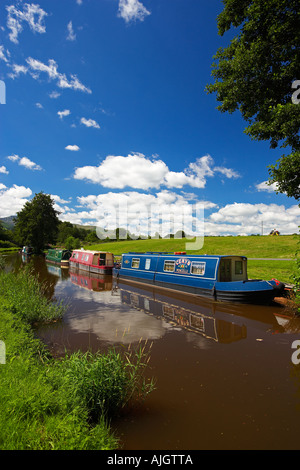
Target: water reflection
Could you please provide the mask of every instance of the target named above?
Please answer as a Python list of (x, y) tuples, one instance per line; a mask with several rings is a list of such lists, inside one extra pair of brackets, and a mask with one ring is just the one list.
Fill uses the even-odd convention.
[(203, 307), (193, 309), (188, 305), (176, 305), (175, 301), (171, 298), (163, 300), (155, 300), (155, 293), (151, 298), (149, 294), (139, 291), (130, 290), (130, 287), (120, 283), (119, 287), (120, 289), (121, 302), (126, 304), (138, 310), (161, 319), (168, 324), (174, 327), (179, 327), (187, 331), (199, 334), (204, 337), (218, 342), (227, 343), (247, 338), (247, 327), (243, 324), (237, 324), (217, 317), (212, 313), (213, 309), (203, 313)]
[(110, 291), (112, 290), (113, 280), (112, 276), (98, 274), (91, 274), (80, 272), (70, 269), (69, 270), (69, 276), (72, 283), (73, 284), (95, 292), (105, 291), (109, 290)]

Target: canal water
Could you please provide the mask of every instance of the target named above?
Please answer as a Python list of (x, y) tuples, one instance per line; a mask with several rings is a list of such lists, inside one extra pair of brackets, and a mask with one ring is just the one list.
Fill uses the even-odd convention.
[[(249, 306), (193, 299), (187, 295), (171, 294), (151, 288), (140, 288), (125, 282), (116, 283), (111, 276), (98, 277), (59, 268), (46, 263), (43, 257), (33, 257), (31, 263), (41, 280), (47, 285), (48, 295), (53, 299), (62, 300), (69, 305), (62, 322), (39, 327), (37, 331), (38, 336), (47, 344), (54, 355), (62, 355), (67, 351), (104, 351), (111, 347), (133, 347), (141, 341), (151, 345), (150, 360), (146, 375), (155, 378), (156, 388), (143, 404), (127, 411), (111, 424), (124, 450), (191, 450), (244, 449), (299, 449), (300, 391), (300, 367), (292, 360), (294, 341), (300, 340), (300, 319), (295, 319), (287, 309), (279, 304), (268, 306)], [(6, 257), (9, 269), (17, 269), (28, 261), (19, 255), (10, 255)]]

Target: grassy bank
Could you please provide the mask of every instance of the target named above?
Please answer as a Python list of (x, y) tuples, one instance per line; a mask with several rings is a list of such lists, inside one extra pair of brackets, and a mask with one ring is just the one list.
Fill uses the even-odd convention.
[(291, 274), (295, 267), (295, 261), (285, 261), (284, 259), (294, 260), (297, 249), (297, 240), (300, 236), (292, 235), (284, 236), (248, 236), (226, 237), (205, 237), (203, 248), (195, 250), (186, 250), (186, 243), (190, 243), (193, 240), (181, 239), (164, 239), (134, 240), (100, 243), (85, 248), (90, 249), (99, 249), (112, 252), (116, 255), (120, 255), (129, 251), (168, 251), (172, 252), (179, 251), (186, 251), (190, 254), (235, 255), (242, 255), (251, 258), (277, 258), (281, 261), (274, 261), (270, 259), (266, 261), (256, 260), (248, 260), (248, 272), (249, 278), (254, 278), (267, 279), (276, 278), (286, 283), (291, 283)]
[(131, 251), (186, 251), (191, 254), (203, 254), (205, 253), (215, 255), (243, 255), (252, 258), (294, 258), (297, 247), (297, 235), (287, 235), (285, 236), (247, 236), (225, 237), (204, 237), (204, 246), (200, 249), (186, 250), (186, 243), (192, 243), (194, 240), (182, 239), (160, 239), (138, 240), (126, 240), (117, 242), (113, 241), (91, 245), (87, 249), (101, 249), (112, 252), (119, 255), (126, 252)]
[(285, 261), (263, 260), (248, 260), (248, 277), (251, 279), (264, 279), (268, 280), (274, 278), (279, 280), (287, 284), (293, 284), (293, 279), (291, 278), (291, 274), (295, 269), (296, 265), (294, 261)]
[(143, 398), (152, 390), (152, 384), (144, 382), (142, 373), (146, 363), (146, 353), (142, 349), (121, 355), (116, 351), (111, 351), (106, 354), (76, 353), (59, 360), (51, 358), (44, 346), (33, 334), (32, 324), (41, 321), (59, 321), (63, 315), (64, 309), (62, 305), (55, 305), (47, 301), (38, 282), (28, 271), (24, 270), (17, 275), (0, 272), (0, 340), (4, 342), (6, 350), (5, 364), (0, 364), (0, 450), (21, 450), (25, 449), (42, 450), (89, 450), (114, 449), (118, 447), (118, 441), (110, 431), (108, 424), (110, 417), (115, 414), (132, 399)]

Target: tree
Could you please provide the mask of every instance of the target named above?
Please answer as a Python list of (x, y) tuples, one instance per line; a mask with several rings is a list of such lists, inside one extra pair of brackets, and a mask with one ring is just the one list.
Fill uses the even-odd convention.
[(68, 237), (73, 236), (73, 226), (70, 222), (64, 221), (66, 222), (60, 222), (58, 228), (57, 242), (63, 244)]
[(21, 244), (32, 246), (35, 252), (40, 253), (47, 244), (54, 243), (56, 239), (58, 230), (59, 220), (57, 216), (60, 213), (54, 209), (54, 202), (51, 197), (52, 196), (40, 192), (30, 201), (26, 203), (21, 211), (17, 213), (15, 228), (15, 233), (18, 240)]
[(80, 248), (81, 244), (81, 243), (79, 239), (72, 237), (74, 236), (69, 236), (65, 241), (65, 245), (66, 249), (67, 249), (71, 251), (74, 249), (76, 249)]
[(3, 225), (1, 221), (0, 222), (0, 240), (6, 240), (7, 238), (5, 230)]
[(244, 132), (253, 139), (270, 141), (271, 148), (281, 147), (285, 148), (289, 147), (289, 153), (269, 167), (269, 183), (277, 183), (277, 192), (284, 192), (291, 197), (300, 198), (300, 138), (299, 134), (300, 120), (300, 100), (291, 100), (300, 77), (300, 21), (298, 0), (223, 0), (224, 8), (218, 19), (218, 29), (221, 36), (232, 28), (236, 28), (237, 34), (231, 41), (228, 47), (219, 49), (216, 54), (212, 72), (215, 82), (206, 86), (208, 93), (217, 92), (217, 100), (221, 103), (218, 107), (219, 111), (232, 113), (238, 109), (248, 124)]

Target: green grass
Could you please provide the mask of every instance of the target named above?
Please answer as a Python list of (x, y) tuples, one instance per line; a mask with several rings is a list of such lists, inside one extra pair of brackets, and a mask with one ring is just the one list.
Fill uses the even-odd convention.
[(293, 284), (293, 280), (291, 276), (296, 267), (296, 263), (293, 261), (279, 261), (267, 260), (269, 261), (261, 260), (248, 260), (248, 277), (251, 279), (262, 279), (269, 280), (273, 278), (278, 279), (278, 280), (287, 284)]
[[(203, 248), (194, 250), (188, 250), (187, 253), (194, 254), (231, 255), (243, 255), (252, 258), (294, 258), (297, 247), (297, 235), (274, 236), (248, 236), (226, 237), (205, 237)], [(85, 247), (88, 249), (100, 249), (112, 252), (116, 255), (120, 255), (129, 251), (186, 251), (186, 243), (190, 243), (194, 240), (182, 239), (150, 239), (148, 240), (133, 240), (114, 242), (114, 241), (90, 245)]]
[(0, 450), (110, 450), (118, 448), (118, 440), (111, 432), (108, 424), (111, 417), (132, 400), (143, 398), (153, 389), (153, 383), (143, 379), (143, 371), (147, 364), (148, 352), (140, 347), (132, 353), (128, 351), (122, 354), (112, 350), (106, 354), (77, 353), (67, 356), (61, 360), (55, 360), (50, 356), (42, 342), (35, 337), (32, 328), (34, 322), (59, 320), (63, 314), (63, 306), (51, 303), (44, 298), (42, 289), (29, 271), (25, 270), (17, 274), (0, 272), (0, 340), (6, 344), (6, 364), (0, 364)]
[[(286, 283), (292, 283), (291, 275), (296, 266), (294, 261), (285, 261), (284, 259), (294, 259), (297, 248), (297, 241), (300, 235), (287, 235), (283, 236), (248, 236), (226, 237), (204, 237), (204, 247), (195, 251), (190, 250), (186, 252), (190, 254), (234, 255), (241, 255), (251, 258), (277, 258), (283, 260), (279, 261), (268, 260), (266, 261), (256, 260), (248, 260), (248, 274), (249, 278), (268, 279), (275, 278)], [(85, 248), (90, 249), (99, 249), (112, 252), (116, 255), (120, 255), (129, 251), (135, 251), (139, 252), (148, 251), (186, 251), (186, 243), (192, 241), (185, 239), (152, 239), (148, 240), (132, 240), (126, 241), (99, 243)]]

